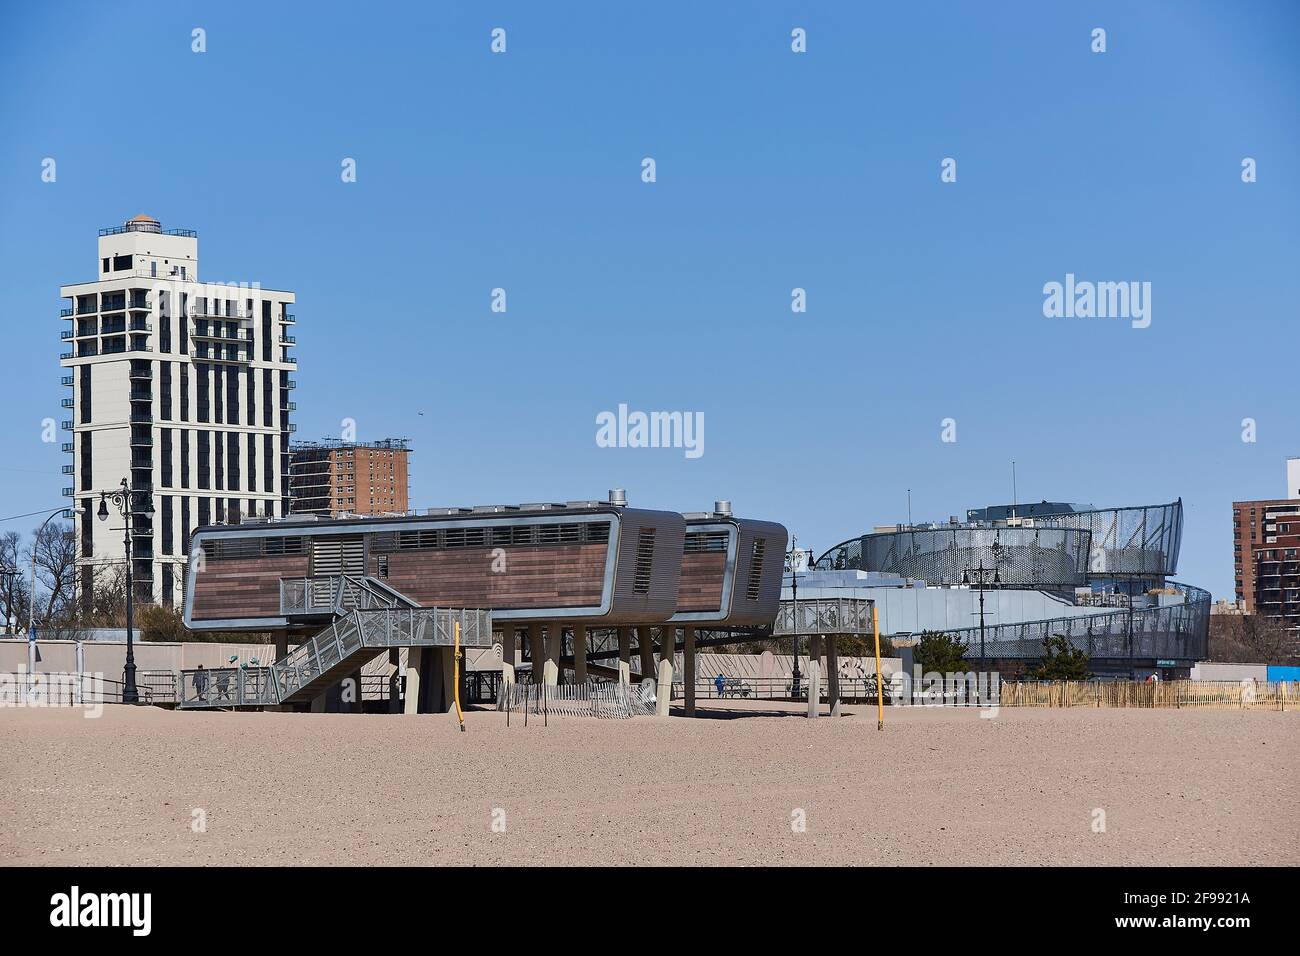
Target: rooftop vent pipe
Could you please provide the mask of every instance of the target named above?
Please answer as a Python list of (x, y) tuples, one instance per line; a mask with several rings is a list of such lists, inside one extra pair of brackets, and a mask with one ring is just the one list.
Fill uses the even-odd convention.
[(713, 509), (714, 513), (720, 515), (731, 515), (731, 502), (728, 500), (715, 500)]
[(608, 493), (608, 504), (624, 507), (627, 505), (627, 501), (626, 494), (624, 489), (610, 489)]

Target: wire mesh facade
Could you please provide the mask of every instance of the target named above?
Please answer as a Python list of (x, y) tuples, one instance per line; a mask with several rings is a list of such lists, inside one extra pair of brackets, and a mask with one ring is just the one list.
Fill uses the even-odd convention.
[[(1049, 620), (985, 626), (983, 639), (984, 657), (994, 659), (1038, 659), (1043, 657), (1043, 639), (1054, 636), (1064, 636), (1072, 647), (1086, 651), (1091, 660), (1156, 659), (1188, 661), (1203, 660), (1208, 652), (1208, 628), (1211, 596), (1208, 591), (1189, 585), (1175, 584), (1184, 596), (1184, 603)], [(967, 658), (978, 657), (980, 652), (980, 628), (974, 627), (947, 632), (969, 648)]]
[(1181, 501), (1172, 504), (1079, 512), (1035, 518), (1032, 527), (1008, 527), (968, 524), (867, 534), (839, 544), (822, 555), (815, 564), (816, 570), (854, 570), (873, 571), (925, 581), (932, 585), (957, 585), (968, 568), (996, 569), (1002, 586), (1069, 588), (1117, 579), (1145, 578), (1156, 584), (1176, 571), (1182, 524)]

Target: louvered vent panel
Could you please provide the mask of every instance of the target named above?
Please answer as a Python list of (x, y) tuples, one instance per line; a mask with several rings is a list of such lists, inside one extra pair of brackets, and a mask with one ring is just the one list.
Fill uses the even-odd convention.
[(639, 532), (634, 570), (633, 589), (635, 593), (643, 594), (648, 593), (651, 581), (651, 577), (656, 529), (650, 528), (642, 528)]

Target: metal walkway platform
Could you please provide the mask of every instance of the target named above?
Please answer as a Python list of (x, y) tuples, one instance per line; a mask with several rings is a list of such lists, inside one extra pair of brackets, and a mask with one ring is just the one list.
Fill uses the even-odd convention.
[(380, 650), (404, 647), (453, 647), (456, 627), (460, 625), (460, 646), (484, 648), (492, 646), (491, 612), (476, 609), (420, 607), (382, 582), (366, 577), (341, 575), (324, 578), (290, 579), (281, 582), (281, 603), (287, 615), (333, 615), (333, 623), (270, 666), (182, 670), (180, 709), (268, 706), (310, 700), (349, 674), (357, 671)]

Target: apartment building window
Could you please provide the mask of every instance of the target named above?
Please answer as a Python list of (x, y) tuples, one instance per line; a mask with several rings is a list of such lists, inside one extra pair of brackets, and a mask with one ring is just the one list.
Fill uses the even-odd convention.
[(161, 484), (164, 488), (173, 486), (173, 440), (172, 429), (162, 428), (160, 432), (161, 446)]
[(79, 370), (79, 404), (80, 420), (83, 425), (91, 423), (92, 403), (92, 390), (91, 386), (92, 376), (92, 366), (88, 364), (81, 366)]
[[(81, 523), (81, 557), (89, 557), (93, 555), (93, 531), (95, 519), (95, 512), (92, 506), (94, 499), (90, 498), (82, 498)], [(91, 593), (86, 590), (82, 593)]]
[(171, 331), (172, 319), (170, 307), (170, 301), (166, 292), (160, 292), (159, 325), (159, 351), (163, 353), (170, 353), (172, 349), (171, 344), (172, 340)]
[(224, 414), (223, 399), (224, 395), (223, 380), (223, 365), (212, 365), (213, 378), (212, 385), (212, 403), (214, 407), (214, 423), (224, 423)]
[(239, 436), (238, 432), (228, 432), (226, 436), (227, 440), (228, 484), (228, 490), (233, 491), (239, 490), (241, 486), (240, 465)]
[(213, 498), (214, 518), (216, 524), (222, 524), (226, 523), (225, 502), (224, 498)]
[(226, 515), (228, 524), (237, 524), (241, 523), (241, 513), (238, 499), (234, 498), (230, 498), (227, 502), (227, 510)]
[(183, 496), (179, 498), (179, 506), (181, 521), (181, 533), (180, 548), (182, 554), (188, 554), (189, 550), (190, 524), (189, 499), (190, 498)]
[(255, 425), (256, 421), (255, 405), (256, 379), (255, 371), (250, 366), (246, 373), (246, 409), (244, 417), (244, 421), (249, 425)]
[(272, 303), (268, 301), (262, 301), (262, 360), (267, 361), (272, 361)]
[(180, 413), (180, 421), (185, 422), (189, 422), (189, 367), (182, 363), (180, 366), (180, 385), (179, 389)]
[(164, 420), (172, 420), (172, 363), (168, 361), (160, 361), (159, 366), (160, 377), (159, 384), (160, 417)]
[(238, 424), (240, 420), (238, 405), (239, 401), (239, 367), (231, 367), (227, 374), (227, 418), (229, 424)]
[[(197, 448), (198, 460), (198, 488), (202, 490), (209, 490), (211, 486), (211, 474), (210, 441), (208, 432), (200, 429), (197, 433), (198, 444)], [(199, 524), (206, 524), (207, 520), (201, 520)]]
[(247, 439), (247, 450), (248, 478), (246, 488), (250, 491), (255, 491), (256, 487), (257, 477), (256, 472), (257, 468), (256, 461), (256, 435), (249, 433)]
[(211, 524), (210, 503), (210, 499), (201, 496), (198, 500), (198, 523), (200, 527)]
[(197, 421), (201, 423), (208, 423), (210, 419), (210, 413), (208, 364), (200, 363), (196, 367), (197, 405)]
[(212, 432), (212, 440), (214, 464), (213, 469), (213, 487), (217, 490), (225, 490), (225, 475), (224, 444), (221, 432)]
[(273, 385), (272, 372), (269, 368), (263, 371), (263, 426), (272, 428), (274, 407), (273, 406)]
[(181, 304), (178, 316), (178, 336), (179, 350), (181, 354), (188, 354), (188, 316), (187, 312), (188, 300), (188, 293), (181, 293)]
[(264, 492), (274, 492), (274, 474), (277, 469), (274, 446), (274, 436), (268, 434), (264, 436)]
[(190, 441), (189, 443), (190, 431), (183, 429), (180, 432), (180, 486), (184, 488), (190, 487), (190, 478), (189, 455)]
[(93, 459), (92, 448), (93, 432), (84, 432), (79, 435), (80, 445), (80, 453), (81, 491), (93, 491), (92, 467)]
[(161, 500), (162, 510), (162, 540), (161, 553), (165, 555), (173, 555), (173, 550), (172, 536), (173, 532), (173, 497), (164, 495)]

